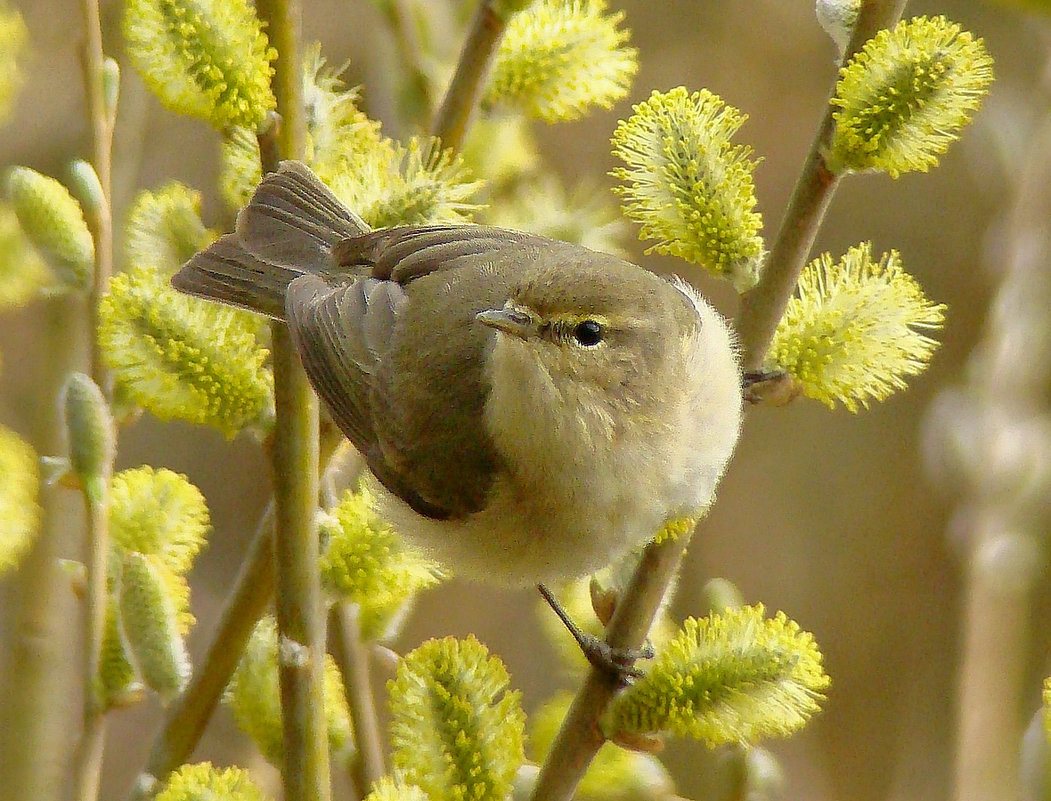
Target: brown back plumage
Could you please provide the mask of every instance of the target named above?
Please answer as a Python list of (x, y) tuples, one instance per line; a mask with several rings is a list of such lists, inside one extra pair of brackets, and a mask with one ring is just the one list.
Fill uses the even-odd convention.
[[(483, 385), (484, 350), (492, 332), (475, 322), (473, 315), (506, 299), (508, 278), (493, 275), (494, 259), (512, 252), (525, 264), (536, 258), (545, 240), (523, 233), (472, 225), (405, 226), (371, 232), (304, 164), (284, 161), (278, 171), (265, 177), (238, 218), (235, 230), (189, 260), (171, 281), (182, 292), (246, 308), (287, 322), (308, 377), (335, 422), (366, 459), (377, 479), (419, 513), (432, 518), (458, 518), (482, 508), (498, 461), (484, 428), (481, 411), (487, 393), (480, 386), (467, 403), (449, 390), (448, 371), (469, 372), (471, 384)], [(452, 303), (457, 307), (436, 315), (412, 314), (412, 294), (428, 294), (427, 305)], [(443, 460), (453, 460), (456, 470), (434, 470)], [(443, 410), (440, 419), (421, 412), (426, 408)], [(463, 284), (462, 292), (446, 293), (450, 284)], [(472, 302), (458, 305), (454, 298), (469, 298)], [(399, 354), (391, 354), (400, 335)]]

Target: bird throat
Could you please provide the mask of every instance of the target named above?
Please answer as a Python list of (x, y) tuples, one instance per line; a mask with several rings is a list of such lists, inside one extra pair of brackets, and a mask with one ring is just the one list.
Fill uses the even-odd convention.
[[(549, 370), (538, 357), (532, 343), (508, 336), (499, 336), (489, 355), (490, 394), (485, 407), (486, 426), (495, 447), (504, 459), (513, 479), (523, 490), (557, 495), (567, 491), (579, 496), (583, 480), (592, 483), (609, 473), (607, 460), (613, 458), (618, 438), (613, 416), (608, 409), (604, 391)], [(598, 487), (591, 487), (601, 495), (607, 495)]]

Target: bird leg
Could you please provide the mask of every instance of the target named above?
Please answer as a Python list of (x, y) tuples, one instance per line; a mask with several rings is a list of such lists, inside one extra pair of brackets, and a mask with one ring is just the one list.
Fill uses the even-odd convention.
[(555, 598), (551, 591), (543, 584), (538, 584), (537, 588), (545, 600), (562, 621), (592, 666), (614, 678), (620, 686), (627, 686), (643, 675), (643, 671), (635, 667), (635, 662), (639, 659), (649, 659), (655, 655), (652, 646), (648, 643), (641, 648), (618, 648), (611, 646), (603, 640), (581, 630)]

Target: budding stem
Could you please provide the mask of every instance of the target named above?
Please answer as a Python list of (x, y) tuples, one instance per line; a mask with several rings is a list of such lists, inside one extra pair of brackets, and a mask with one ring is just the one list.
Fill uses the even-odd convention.
[[(826, 102), (825, 111), (802, 171), (791, 197), (776, 238), (756, 286), (744, 294), (736, 322), (742, 354), (743, 370), (761, 369), (768, 347), (809, 256), (814, 241), (840, 179), (827, 168), (824, 155), (834, 129), (833, 107)], [(900, 20), (906, 0), (866, 0), (860, 9), (851, 40), (842, 57), (841, 64), (845, 65), (878, 30), (894, 25)]]

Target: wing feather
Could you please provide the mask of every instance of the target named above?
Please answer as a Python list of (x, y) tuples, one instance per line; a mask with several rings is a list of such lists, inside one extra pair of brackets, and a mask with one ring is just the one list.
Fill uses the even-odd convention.
[(467, 260), (492, 256), (511, 248), (523, 251), (539, 251), (539, 238), (525, 233), (486, 226), (466, 225), (434, 225), (430, 226), (407, 226), (379, 230), (345, 239), (333, 247), (332, 258), (335, 263), (342, 266), (370, 267), (373, 277), (392, 280), (405, 285), (423, 275), (460, 266)]
[[(356, 448), (366, 455), (375, 447), (376, 437), (369, 400), (372, 375), (383, 352), (368, 346), (367, 330), (393, 324), (396, 317), (386, 310), (390, 291), (402, 292), (395, 284), (383, 288), (379, 303), (373, 304), (370, 298), (384, 282), (369, 278), (356, 280), (348, 284), (332, 288), (320, 276), (304, 275), (296, 279), (289, 287), (286, 302), (287, 315), (295, 343), (308, 376), (336, 423)], [(372, 334), (390, 340), (390, 328)]]

